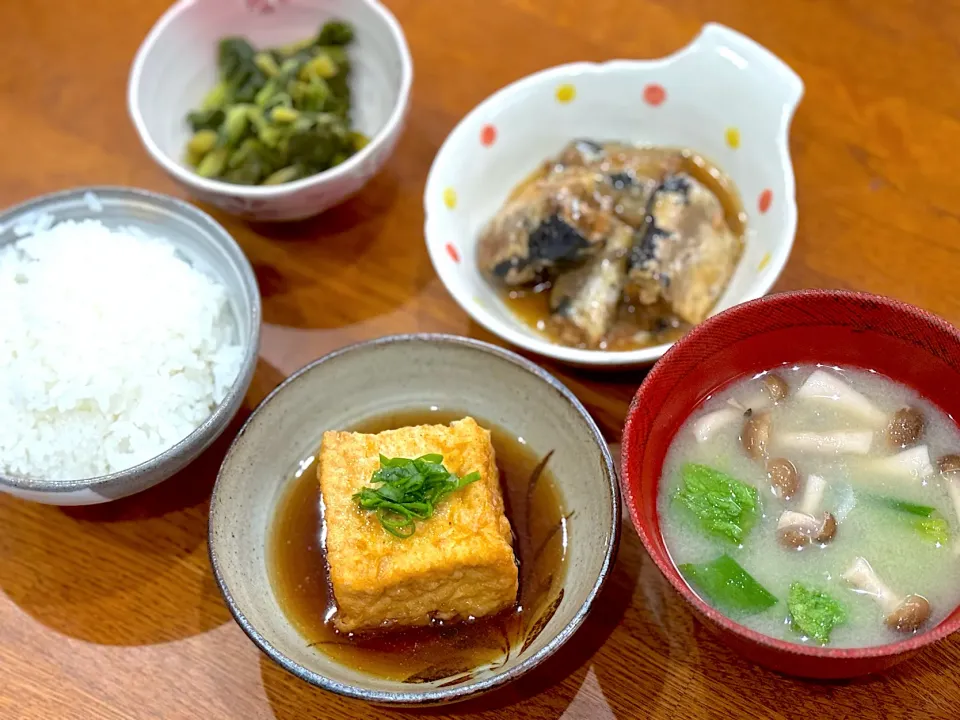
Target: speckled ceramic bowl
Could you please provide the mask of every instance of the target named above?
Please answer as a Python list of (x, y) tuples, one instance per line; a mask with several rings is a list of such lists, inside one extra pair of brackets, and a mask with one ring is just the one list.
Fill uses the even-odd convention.
[[(442, 335), (410, 335), (389, 337), (339, 350), (309, 365), (285, 381), (262, 404), (239, 433), (222, 466), (211, 500), (209, 546), (215, 577), (237, 622), (264, 652), (288, 671), (320, 688), (376, 703), (411, 705), (454, 702), (494, 689), (523, 675), (561, 647), (584, 621), (610, 570), (619, 540), (620, 504), (615, 473), (609, 450), (593, 420), (571, 392), (545, 371), (513, 353), (474, 340)], [(551, 467), (566, 508), (577, 512), (569, 522), (568, 554), (562, 595), (557, 610), (534, 641), (520, 653), (515, 648), (506, 663), (497, 670), (482, 670), (458, 685), (447, 682), (405, 683), (373, 677), (341, 664), (308, 644), (283, 613), (272, 590), (265, 559), (267, 536), (278, 500), (301, 460), (317, 451), (324, 430), (348, 428), (363, 420), (391, 412), (433, 406), (466, 411), (523, 438), (538, 455), (554, 450)]]
[(516, 317), (482, 276), (475, 262), (477, 236), (484, 225), (495, 215), (514, 187), (572, 139), (616, 140), (671, 147), (686, 147), (704, 155), (731, 177), (740, 194), (748, 221), (744, 254), (714, 313), (769, 292), (786, 262), (794, 241), (797, 219), (793, 171), (788, 140), (790, 122), (803, 93), (803, 82), (786, 64), (751, 39), (722, 25), (710, 23), (685, 47), (668, 56), (649, 60), (615, 60), (603, 63), (574, 63), (550, 68), (521, 79), (487, 98), (464, 118), (445, 140), (431, 167), (424, 194), (425, 236), (430, 257), (447, 290), (474, 320), (502, 338), (529, 351), (581, 366), (616, 367), (649, 364), (665, 353), (669, 344), (627, 351), (609, 351), (573, 348), (555, 344)]
[(108, 475), (64, 481), (0, 474), (0, 491), (28, 500), (55, 505), (86, 505), (104, 503), (143, 491), (165, 480), (188, 465), (219, 437), (239, 410), (253, 377), (259, 350), (261, 299), (252, 267), (239, 246), (226, 230), (209, 216), (192, 205), (177, 199), (139, 189), (103, 186), (77, 188), (35, 198), (0, 213), (0, 247), (18, 240), (18, 226), (31, 224), (30, 219), (49, 215), (56, 221), (96, 220), (111, 228), (133, 227), (148, 235), (168, 239), (190, 265), (222, 283), (227, 290), (231, 314), (236, 325), (237, 340), (243, 348), (243, 361), (236, 379), (224, 398), (203, 424), (175, 445), (146, 462)]

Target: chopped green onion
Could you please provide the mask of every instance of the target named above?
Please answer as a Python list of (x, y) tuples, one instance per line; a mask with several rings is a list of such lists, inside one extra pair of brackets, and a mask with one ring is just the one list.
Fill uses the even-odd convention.
[(480, 474), (475, 472), (459, 477), (445, 468), (441, 454), (427, 454), (415, 459), (379, 457), (380, 468), (372, 474), (371, 483), (380, 487), (364, 487), (352, 497), (360, 509), (376, 512), (378, 519), (385, 530), (398, 538), (408, 538), (416, 532), (416, 520), (426, 520), (432, 517), (436, 508), (447, 496), (480, 479)]

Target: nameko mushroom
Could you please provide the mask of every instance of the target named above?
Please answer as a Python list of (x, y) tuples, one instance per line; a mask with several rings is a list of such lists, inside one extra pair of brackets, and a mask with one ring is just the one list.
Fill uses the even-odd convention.
[(931, 610), (929, 602), (922, 596), (913, 594), (902, 597), (893, 592), (877, 575), (868, 561), (862, 557), (857, 557), (848, 570), (843, 573), (842, 578), (858, 592), (871, 596), (881, 609), (884, 614), (886, 626), (904, 633), (916, 631), (929, 618)]
[(802, 500), (798, 511), (786, 510), (780, 516), (777, 527), (777, 537), (779, 542), (787, 548), (801, 549), (812, 542), (824, 544), (832, 540), (837, 531), (837, 521), (833, 514), (825, 511), (820, 514), (820, 509), (827, 484), (823, 477), (811, 474), (807, 479)]

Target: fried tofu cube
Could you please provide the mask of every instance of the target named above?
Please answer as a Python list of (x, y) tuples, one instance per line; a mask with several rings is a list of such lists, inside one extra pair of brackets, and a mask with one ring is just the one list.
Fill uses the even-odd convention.
[[(410, 427), (373, 434), (342, 432), (324, 432), (318, 468), (326, 531), (326, 553), (337, 612), (334, 622), (340, 631), (360, 631), (392, 626), (423, 626), (436, 619), (450, 620), (491, 615), (515, 604), (518, 588), (518, 571), (511, 543), (512, 531), (505, 513), (491, 434), (468, 417), (450, 424)], [(432, 453), (442, 454), (444, 467), (461, 477), (475, 471), (481, 478), (446, 497), (435, 510), (432, 518), (417, 522), (416, 531), (410, 538), (397, 538), (382, 527), (375, 513), (361, 510), (352, 496), (368, 485), (373, 474), (379, 467), (379, 456), (412, 458)]]

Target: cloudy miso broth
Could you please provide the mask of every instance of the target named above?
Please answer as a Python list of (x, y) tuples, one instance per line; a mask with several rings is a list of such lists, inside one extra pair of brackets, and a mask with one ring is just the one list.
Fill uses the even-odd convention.
[[(960, 451), (960, 432), (952, 419), (917, 393), (875, 373), (858, 369), (803, 365), (778, 367), (766, 375), (741, 380), (708, 398), (678, 431), (667, 453), (658, 499), (662, 533), (671, 557), (695, 592), (726, 615), (761, 633), (794, 642), (821, 643), (800, 629), (802, 618), (791, 625), (792, 609), (800, 616), (811, 608), (810, 594), (791, 597), (791, 586), (800, 583), (804, 592), (823, 593), (840, 611), (841, 620), (824, 634), (830, 647), (857, 647), (893, 643), (915, 631), (901, 614), (914, 608), (901, 602), (910, 595), (923, 596), (930, 611), (917, 630), (931, 629), (960, 604), (960, 525), (950, 492), (951, 483), (960, 483), (960, 472), (941, 472), (940, 458)], [(724, 576), (712, 563), (726, 554), (758, 583), (752, 596), (720, 597), (711, 580)], [(739, 512), (717, 507), (717, 496), (738, 502)], [(780, 472), (786, 459), (795, 467), (796, 488), (791, 486), (792, 474)], [(783, 380), (771, 393), (766, 381), (772, 374)], [(774, 488), (767, 465), (777, 480), (789, 479)]]

